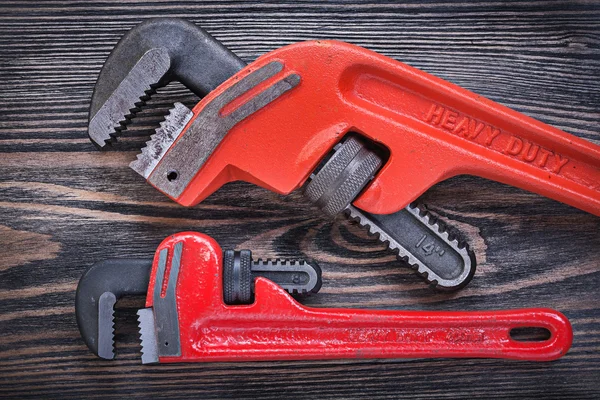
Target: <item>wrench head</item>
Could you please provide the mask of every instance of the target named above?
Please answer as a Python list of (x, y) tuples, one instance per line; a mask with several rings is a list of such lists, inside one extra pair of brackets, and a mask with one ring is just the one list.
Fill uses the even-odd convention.
[(81, 278), (77, 288), (75, 305), (77, 322), (81, 336), (90, 350), (99, 357), (106, 359), (114, 359), (114, 305), (121, 297), (131, 295), (145, 295), (148, 288), (150, 274), (152, 266), (152, 259), (108, 259), (94, 264), (87, 270)]
[(225, 89), (213, 91), (191, 111), (178, 102), (139, 155), (137, 160), (131, 163), (130, 167), (146, 178), (149, 183), (168, 196), (178, 201), (181, 194), (187, 190), (197, 174), (224, 140), (230, 129), (267, 105), (275, 101), (300, 84), (300, 77), (292, 72), (283, 72), (283, 65), (276, 60), (259, 68), (246, 70), (244, 74), (234, 76), (230, 81), (234, 83)]
[(152, 19), (134, 27), (122, 38), (111, 52), (100, 73), (94, 91), (90, 107), (88, 132), (91, 141), (101, 149), (115, 140), (158, 87), (162, 86), (173, 80), (179, 81), (201, 98), (245, 65), (241, 60), (205, 31), (190, 22), (176, 18), (159, 18)]

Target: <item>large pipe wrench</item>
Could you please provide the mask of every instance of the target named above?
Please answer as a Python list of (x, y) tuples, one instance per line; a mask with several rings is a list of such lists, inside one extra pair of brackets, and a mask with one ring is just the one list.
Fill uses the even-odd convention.
[[(214, 90), (192, 110), (178, 103), (131, 167), (158, 189), (182, 205), (189, 206), (197, 204), (227, 182), (244, 180), (285, 195), (304, 185), (306, 196), (330, 215), (344, 211), (376, 234), (430, 282), (444, 288), (454, 289), (464, 286), (474, 274), (475, 264), (472, 252), (434, 224), (430, 218), (409, 205), (433, 184), (455, 175), (471, 174), (514, 185), (600, 215), (600, 147), (556, 129), (404, 64), (359, 47), (335, 41), (313, 41), (288, 46), (264, 55)], [(107, 110), (115, 104), (132, 80), (157, 63), (156, 49), (167, 45), (161, 42), (144, 54), (100, 109), (96, 100), (90, 114), (90, 137), (100, 146), (104, 146), (111, 125), (104, 126), (100, 136), (95, 121)], [(223, 56), (222, 48), (214, 55), (210, 48), (202, 48), (210, 60)], [(229, 61), (222, 71), (230, 71), (240, 64)], [(165, 72), (171, 64), (169, 60), (158, 63)], [(107, 63), (114, 64), (112, 54)], [(217, 80), (205, 78), (213, 85)], [(197, 79), (205, 79), (204, 72)]]
[[(143, 363), (291, 360), (356, 358), (499, 358), (536, 361), (550, 361), (565, 355), (572, 343), (572, 331), (568, 320), (559, 312), (548, 309), (527, 309), (503, 311), (436, 312), (312, 308), (302, 306), (274, 281), (277, 277), (256, 277), (253, 281), (254, 300), (243, 304), (231, 305), (224, 300), (227, 293), (227, 271), (233, 267), (226, 260), (226, 254), (212, 238), (200, 233), (186, 232), (170, 236), (159, 245), (152, 262), (137, 261), (119, 270), (108, 265), (96, 265), (86, 272), (78, 284), (76, 310), (80, 332), (89, 348), (98, 356), (113, 359), (112, 307), (119, 295), (138, 294), (147, 288), (146, 307), (138, 311)], [(526, 328), (546, 331), (546, 337), (523, 340), (515, 332)], [(103, 301), (111, 307), (102, 307)]]

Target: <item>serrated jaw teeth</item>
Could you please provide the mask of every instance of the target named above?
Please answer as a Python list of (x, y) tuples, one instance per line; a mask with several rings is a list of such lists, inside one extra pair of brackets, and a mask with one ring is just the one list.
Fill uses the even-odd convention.
[(142, 364), (156, 363), (159, 361), (158, 356), (158, 341), (155, 329), (155, 320), (153, 310), (152, 308), (144, 308), (137, 311), (138, 319), (138, 324), (142, 349)]
[(113, 359), (115, 355), (114, 352), (114, 306), (116, 302), (116, 296), (111, 292), (105, 292), (99, 297), (98, 308), (99, 313), (98, 316), (98, 356), (105, 359)]
[(140, 153), (137, 155), (137, 159), (130, 163), (130, 167), (145, 178), (147, 179), (170, 147), (180, 135), (187, 124), (191, 119), (193, 115), (192, 111), (180, 103), (175, 103), (173, 107), (157, 129)]
[(114, 140), (121, 130), (125, 130), (126, 126), (155, 91), (157, 87), (170, 68), (170, 58), (167, 50), (162, 48), (154, 48), (144, 54), (97, 111), (90, 119), (88, 130), (89, 137), (99, 147), (103, 147)]
[[(359, 225), (368, 229), (369, 234), (377, 236), (379, 241), (385, 244), (389, 249), (397, 254), (397, 258), (405, 262), (418, 272), (429, 283), (445, 289), (456, 289), (465, 285), (471, 278), (475, 270), (475, 259), (467, 245), (460, 245), (459, 241), (449, 235), (444, 226), (438, 222), (436, 218), (417, 206), (410, 205), (406, 208), (384, 218), (374, 214), (370, 214), (350, 205), (345, 210), (350, 219), (357, 221)], [(395, 230), (394, 226), (403, 227), (401, 231)]]

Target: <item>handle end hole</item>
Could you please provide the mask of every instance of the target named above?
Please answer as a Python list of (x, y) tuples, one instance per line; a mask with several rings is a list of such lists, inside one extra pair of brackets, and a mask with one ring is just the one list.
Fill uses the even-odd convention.
[(520, 327), (511, 329), (509, 334), (511, 338), (516, 341), (523, 342), (541, 342), (549, 340), (551, 337), (551, 332), (547, 328), (537, 327)]

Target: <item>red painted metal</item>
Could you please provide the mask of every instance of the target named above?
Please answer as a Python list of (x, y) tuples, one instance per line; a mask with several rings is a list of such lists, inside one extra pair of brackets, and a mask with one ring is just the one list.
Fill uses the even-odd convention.
[[(547, 125), (431, 75), (363, 48), (336, 41), (310, 41), (284, 47), (263, 56), (212, 92), (193, 109), (195, 115), (218, 94), (252, 71), (274, 60), (283, 61), (284, 71), (255, 89), (260, 91), (282, 76), (294, 73), (301, 75), (301, 83), (278, 99), (239, 123), (230, 131), (177, 201), (186, 206), (197, 204), (224, 184), (236, 180), (248, 181), (285, 195), (301, 186), (323, 158), (348, 131), (357, 132), (386, 147), (390, 153), (390, 158), (370, 185), (353, 204), (370, 213), (389, 214), (403, 208), (436, 183), (453, 176), (463, 174), (476, 175), (526, 189), (566, 203), (600, 216), (600, 147)], [(239, 100), (225, 107), (225, 113), (241, 104)]]
[[(146, 307), (153, 307), (152, 295), (160, 250), (167, 248), (172, 256), (174, 244), (184, 242), (176, 292), (181, 348), (181, 357), (161, 357), (160, 362), (191, 362), (359, 358), (413, 358), (417, 357), (494, 358), (540, 361), (548, 361), (561, 357), (569, 350), (572, 340), (572, 331), (569, 321), (559, 312), (548, 309), (526, 309), (506, 311), (438, 312), (311, 308), (302, 306), (275, 284), (263, 278), (256, 278), (255, 301), (252, 305), (230, 306), (223, 304), (222, 281), (222, 252), (218, 244), (207, 235), (185, 231), (165, 239), (157, 249), (146, 302)], [(533, 342), (515, 341), (510, 336), (511, 329), (523, 327), (547, 328), (551, 335), (548, 340)], [(159, 282), (164, 288), (168, 282)]]

